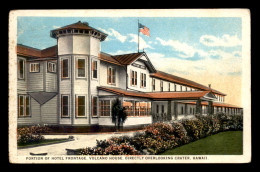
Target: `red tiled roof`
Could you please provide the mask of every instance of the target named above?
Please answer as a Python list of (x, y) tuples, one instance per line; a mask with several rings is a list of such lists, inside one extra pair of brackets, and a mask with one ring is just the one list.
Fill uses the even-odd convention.
[(187, 79), (183, 78), (170, 74), (160, 71), (155, 72), (157, 73), (152, 73), (150, 76), (161, 79), (166, 80), (168, 81), (177, 83), (193, 87), (204, 90), (210, 91), (210, 90), (214, 93), (222, 95), (227, 95), (225, 94), (213, 89), (210, 89), (210, 88), (195, 82)]
[(21, 45), (17, 45), (17, 46), (16, 50), (18, 55), (20, 55), (30, 57), (41, 57), (41, 50), (40, 50), (33, 48)]
[(172, 99), (195, 99), (200, 98), (206, 95), (210, 91), (205, 91), (187, 92), (140, 92), (125, 90), (120, 88), (112, 87), (106, 87), (102, 86), (104, 87), (98, 87), (99, 90), (103, 90), (109, 92), (120, 95), (125, 96), (137, 97), (146, 98), (159, 100)]
[(57, 47), (56, 45), (45, 49), (41, 50), (26, 46), (22, 45), (19, 45), (18, 43), (17, 48), (17, 54), (22, 56), (34, 58), (42, 58), (53, 57), (57, 57)]
[(103, 53), (100, 53), (99, 55), (99, 59), (103, 61), (118, 65), (122, 66), (122, 64), (121, 64), (115, 59), (111, 56), (107, 54)]
[(57, 55), (57, 46), (53, 46), (42, 50), (41, 53), (41, 57), (56, 57)]
[(85, 29), (89, 30), (90, 29), (95, 29), (89, 26), (88, 25), (87, 23), (83, 23), (79, 21), (79, 22), (64, 26), (65, 27), (61, 27), (57, 29), (54, 30), (72, 29)]
[(125, 96), (140, 97), (145, 98), (149, 98), (151, 97), (147, 94), (143, 92), (139, 92), (126, 90), (120, 88), (112, 87), (106, 87), (102, 86), (97, 88), (100, 90), (102, 90), (112, 93), (119, 95)]
[(144, 52), (139, 52), (141, 53), (132, 53), (128, 54), (118, 55), (113, 56), (120, 64), (124, 65), (128, 65), (132, 63), (134, 61), (139, 57), (144, 54), (142, 53)]
[(200, 98), (206, 95), (206, 94), (210, 92), (211, 91), (194, 91), (192, 92), (155, 92), (145, 93), (147, 94), (153, 99), (184, 99), (182, 98), (189, 99)]
[[(203, 91), (183, 92), (141, 92), (125, 90), (120, 88), (112, 87), (107, 87), (101, 86), (103, 87), (98, 87), (98, 89), (119, 95), (125, 96), (136, 97), (152, 99), (157, 100), (163, 100), (174, 99), (178, 100), (183, 99), (195, 99), (200, 98), (204, 96), (211, 91)], [(213, 102), (213, 106), (226, 107), (237, 108), (241, 108), (241, 107), (234, 105), (225, 103), (217, 102)], [(192, 104), (196, 105), (196, 102), (192, 101), (188, 101), (190, 102), (182, 102), (180, 103)], [(208, 105), (208, 102), (206, 101), (202, 101), (201, 104), (204, 105)]]
[(89, 26), (87, 22), (83, 22), (79, 21), (76, 23), (75, 23), (62, 27), (52, 30), (51, 31), (51, 37), (56, 38), (55, 34), (54, 33), (61, 30), (73, 29), (86, 30), (98, 32), (102, 35), (101, 40), (101, 41), (105, 40), (105, 39), (107, 36), (108, 35), (99, 30)]
[[(241, 108), (241, 107), (234, 105), (226, 103), (217, 102), (213, 102), (213, 106), (222, 107), (228, 107), (237, 108)], [(196, 104), (196, 102), (183, 102), (181, 103), (192, 104)], [(202, 105), (208, 105), (208, 102), (201, 102)]]

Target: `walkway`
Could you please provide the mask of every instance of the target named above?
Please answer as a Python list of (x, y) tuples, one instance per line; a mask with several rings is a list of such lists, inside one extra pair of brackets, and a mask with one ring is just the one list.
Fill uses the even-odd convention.
[(96, 144), (96, 140), (102, 140), (107, 139), (113, 136), (116, 137), (122, 136), (123, 135), (132, 136), (138, 131), (133, 131), (131, 132), (109, 133), (89, 134), (78, 134), (58, 135), (45, 135), (43, 136), (47, 139), (62, 138), (67, 138), (70, 136), (74, 136), (75, 141), (70, 141), (62, 143), (55, 144), (30, 148), (22, 149), (18, 149), (17, 152), (18, 156), (30, 156), (30, 153), (49, 153), (47, 154), (51, 156), (58, 155), (66, 155), (67, 152), (66, 149), (75, 149), (89, 147), (94, 147)]

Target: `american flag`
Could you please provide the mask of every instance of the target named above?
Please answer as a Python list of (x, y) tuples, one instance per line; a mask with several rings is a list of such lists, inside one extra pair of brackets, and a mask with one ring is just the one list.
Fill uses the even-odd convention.
[(149, 38), (150, 36), (149, 29), (145, 26), (139, 23), (139, 32), (143, 33), (143, 34), (148, 36)]

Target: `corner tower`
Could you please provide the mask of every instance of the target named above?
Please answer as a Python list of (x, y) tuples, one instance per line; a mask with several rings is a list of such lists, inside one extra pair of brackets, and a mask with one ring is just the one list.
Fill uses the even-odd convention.
[(62, 125), (71, 125), (69, 126), (86, 125), (91, 124), (91, 118), (92, 114), (91, 107), (91, 101), (93, 96), (97, 95), (97, 91), (91, 87), (99, 84), (99, 74), (97, 69), (95, 72), (93, 72), (100, 64), (98, 57), (100, 53), (101, 45), (100, 47), (101, 41), (105, 40), (107, 36), (106, 34), (96, 29), (89, 26), (88, 23), (79, 21), (79, 22), (56, 29), (50, 31), (50, 37), (57, 39), (57, 47), (58, 61), (58, 87), (59, 97), (58, 102), (59, 108), (58, 112), (59, 116), (59, 123)]

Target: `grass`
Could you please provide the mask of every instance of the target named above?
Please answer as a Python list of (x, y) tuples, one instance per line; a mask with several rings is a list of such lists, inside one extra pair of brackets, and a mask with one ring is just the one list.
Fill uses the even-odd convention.
[(70, 140), (67, 139), (45, 139), (40, 142), (33, 142), (31, 143), (18, 145), (18, 148), (28, 148), (32, 147), (41, 146), (52, 144), (60, 143), (65, 142)]
[(243, 146), (242, 131), (226, 131), (228, 132), (224, 132), (213, 135), (196, 141), (180, 147), (165, 151), (165, 152), (160, 155), (242, 155), (243, 153)]

